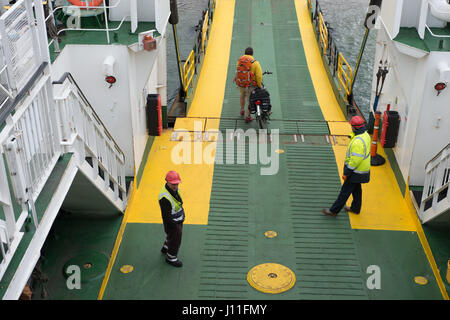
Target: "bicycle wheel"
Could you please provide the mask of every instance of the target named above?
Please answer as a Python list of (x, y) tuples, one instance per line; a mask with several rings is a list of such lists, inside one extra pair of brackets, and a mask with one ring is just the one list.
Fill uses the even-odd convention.
[(266, 119), (263, 113), (259, 118), (258, 116), (258, 122), (260, 129), (265, 129), (266, 123)]

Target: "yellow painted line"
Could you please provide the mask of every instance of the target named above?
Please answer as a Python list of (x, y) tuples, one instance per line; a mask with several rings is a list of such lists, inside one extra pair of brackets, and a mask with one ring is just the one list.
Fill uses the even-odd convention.
[(223, 99), (225, 91), (231, 44), (231, 39), (233, 27), (235, 0), (222, 0), (216, 2), (216, 8), (207, 46), (206, 53), (198, 83), (193, 100), (188, 112), (188, 117), (214, 117), (219, 118), (221, 114)]
[(132, 189), (130, 199), (126, 208), (124, 217), (121, 224), (119, 231), (117, 235), (113, 250), (111, 256), (99, 293), (98, 300), (102, 300), (111, 272), (113, 266), (122, 240), (125, 228), (127, 223), (127, 219), (131, 208), (132, 208), (134, 202), (136, 187), (136, 180), (134, 180), (132, 185)]
[(208, 118), (206, 122), (205, 132), (206, 131), (213, 131), (218, 132), (218, 130), (220, 123), (220, 119), (213, 118), (215, 119)]
[[(162, 223), (161, 215), (157, 197), (164, 182), (165, 173), (170, 170), (177, 170), (180, 174), (182, 181), (180, 188), (182, 192), (186, 214), (185, 224), (207, 224), (209, 209), (209, 204), (214, 165), (214, 159), (216, 142), (203, 142), (199, 144), (190, 144), (193, 148), (202, 149), (202, 155), (212, 155), (212, 164), (177, 165), (173, 161), (173, 150), (184, 145), (170, 140), (174, 130), (164, 130), (162, 135), (155, 138), (144, 171), (139, 189), (136, 188), (136, 181), (134, 181), (132, 193), (120, 228), (99, 294), (98, 299), (102, 300), (123, 237), (126, 224), (135, 222), (146, 223)], [(189, 117), (220, 117), (223, 102), (231, 42), (235, 4), (235, 0), (217, 0), (209, 41), (195, 97), (188, 114)], [(209, 130), (218, 130), (219, 121), (212, 121), (209, 125)], [(191, 159), (196, 158), (192, 154)]]
[(416, 227), (417, 233), (423, 248), (432, 269), (438, 285), (442, 295), (445, 300), (449, 300), (449, 296), (447, 292), (441, 276), (433, 255), (430, 247), (424, 232), (421, 224), (419, 220), (411, 199), (408, 184), (405, 193), (405, 202), (407, 203), (409, 212), (413, 221), (414, 221)]
[[(445, 300), (450, 300), (444, 285), (426, 237), (411, 201), (408, 188), (405, 193), (407, 197), (403, 198), (392, 169), (384, 151), (378, 143), (377, 153), (383, 156), (386, 160), (386, 165), (371, 168), (371, 182), (363, 185), (363, 207), (360, 215), (349, 214), (352, 228), (357, 229), (364, 229), (410, 231), (416, 231), (436, 279), (442, 295)], [(336, 100), (323, 65), (305, 0), (295, 0), (297, 14), (302, 40), (309, 69), (317, 97), (326, 121), (337, 121), (346, 120)], [(340, 175), (342, 175), (342, 168), (346, 150), (346, 146), (333, 145), (333, 148)]]
[[(179, 173), (182, 181), (180, 188), (186, 214), (185, 224), (207, 224), (208, 220), (210, 197), (214, 167), (214, 161), (216, 142), (203, 142), (193, 131), (204, 131), (208, 122), (208, 130), (217, 130), (220, 121), (207, 121), (206, 117), (219, 118), (221, 114), (228, 68), (234, 15), (235, 0), (222, 0), (217, 1), (207, 49), (194, 97), (186, 119), (177, 119), (174, 130), (165, 130), (161, 136), (155, 138), (143, 174), (135, 202), (128, 218), (128, 223), (162, 223), (159, 205), (157, 198), (160, 191), (165, 182), (164, 177), (168, 171), (174, 170)], [(171, 140), (173, 133), (177, 133), (177, 142)], [(182, 131), (191, 131), (184, 135)], [(178, 140), (183, 135), (183, 142)]]
[(206, 123), (206, 119), (202, 118), (178, 118), (174, 126), (174, 130), (177, 131), (203, 131), (205, 128)]
[[(186, 216), (185, 224), (207, 224), (208, 219), (210, 195), (212, 183), (214, 164), (214, 155), (216, 142), (171, 141), (172, 130), (165, 130), (161, 136), (155, 139), (148, 157), (148, 161), (143, 173), (139, 188), (136, 192), (136, 198), (131, 209), (127, 223), (162, 223), (161, 214), (158, 199), (158, 195), (165, 182), (165, 176), (168, 171), (173, 170), (178, 172), (182, 181), (179, 187), (183, 199)], [(205, 153), (212, 156), (208, 159), (204, 158)], [(186, 164), (180, 162), (187, 162), (193, 164)], [(209, 165), (205, 162), (211, 162)]]
[(347, 135), (351, 132), (351, 128), (350, 124), (346, 121), (335, 122), (331, 121), (332, 122), (328, 122), (328, 125), (330, 132), (331, 135)]
[[(416, 231), (416, 227), (409, 214), (408, 210), (389, 163), (387, 160), (385, 165), (371, 168), (371, 179), (370, 183), (362, 185), (363, 191), (363, 207), (360, 215), (349, 214), (352, 228), (357, 229)], [(336, 99), (323, 64), (321, 56), (316, 40), (305, 0), (296, 0), (295, 3), (300, 30), (308, 66), (318, 101), (325, 119), (329, 122), (329, 126), (332, 134), (351, 134), (351, 127), (343, 123), (346, 119)], [(340, 176), (342, 176), (343, 166), (347, 145), (335, 144), (333, 148)], [(380, 154), (386, 158), (385, 154), (380, 150)]]

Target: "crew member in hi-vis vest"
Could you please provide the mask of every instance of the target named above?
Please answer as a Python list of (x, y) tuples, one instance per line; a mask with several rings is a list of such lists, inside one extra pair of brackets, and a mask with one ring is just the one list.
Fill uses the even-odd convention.
[(184, 211), (182, 206), (183, 202), (179, 192), (178, 186), (181, 181), (178, 173), (174, 171), (169, 171), (164, 179), (168, 182), (163, 186), (158, 198), (162, 214), (162, 217), (164, 228), (166, 235), (166, 239), (162, 248), (161, 251), (166, 257), (166, 262), (176, 267), (181, 267), (182, 263), (177, 256), (181, 244), (182, 236), (182, 229), (185, 216)]
[[(323, 214), (336, 217), (343, 207), (345, 211), (360, 214), (362, 203), (362, 191), (361, 184), (370, 182), (370, 162), (371, 138), (367, 131), (364, 119), (359, 116), (354, 116), (350, 121), (353, 131), (350, 137), (351, 139), (347, 149), (342, 178), (343, 178), (344, 182), (341, 188), (340, 194), (329, 210), (325, 208), (322, 212)], [(351, 207), (347, 207), (346, 202), (351, 194), (353, 197)]]

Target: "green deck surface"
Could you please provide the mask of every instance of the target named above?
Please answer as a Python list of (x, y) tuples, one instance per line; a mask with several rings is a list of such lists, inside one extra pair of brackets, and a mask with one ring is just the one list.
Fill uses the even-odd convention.
[[(255, 58), (260, 61), (263, 69), (274, 73), (264, 77), (264, 84), (270, 90), (273, 114), (269, 129), (278, 129), (284, 133), (300, 133), (311, 136), (302, 143), (287, 143), (292, 137), (282, 137), (280, 146), (268, 144), (271, 151), (278, 147), (286, 152), (279, 155), (279, 170), (277, 174), (265, 176), (260, 174), (261, 165), (245, 164), (215, 164), (208, 222), (207, 226), (184, 225), (182, 246), (178, 255), (184, 267), (174, 268), (166, 263), (160, 249), (165, 237), (162, 224), (127, 224), (120, 248), (103, 299), (438, 299), (442, 298), (416, 233), (361, 230), (352, 230), (347, 212), (343, 212), (336, 218), (322, 216), (321, 210), (331, 205), (339, 191), (340, 181), (332, 147), (323, 136), (329, 133), (315, 95), (304, 53), (293, 0), (271, 1), (251, 0), (236, 2), (232, 42), (222, 116), (228, 118), (239, 118), (239, 93), (233, 81), (236, 61), (248, 46), (253, 46)], [(280, 263), (295, 272), (297, 283), (289, 291), (275, 295), (259, 292), (248, 284), (246, 277), (250, 268), (263, 263)], [(381, 271), (381, 289), (369, 290), (366, 284), (368, 277), (367, 266), (378, 265)], [(221, 119), (220, 130), (257, 128), (256, 121), (247, 124), (242, 120)], [(423, 287), (414, 283), (414, 276), (426, 276), (430, 282)], [(122, 265), (133, 265), (134, 271), (125, 275), (119, 271)], [(277, 231), (278, 237), (271, 239), (265, 238), (264, 233), (270, 230)], [(244, 156), (248, 159), (248, 145), (235, 158)]]
[[(40, 269), (43, 275), (50, 280), (44, 285), (46, 295), (42, 297), (42, 284), (38, 282), (35, 288), (33, 299), (70, 300), (93, 300), (97, 299), (106, 269), (123, 216), (116, 213), (106, 214), (94, 214), (59, 212), (41, 252), (43, 258)], [(64, 268), (71, 260), (81, 268), (81, 289), (75, 289), (69, 290), (66, 284), (67, 279), (64, 275)], [(91, 263), (89, 270), (82, 267), (85, 263)]]
[[(109, 31), (110, 44), (131, 45), (138, 42), (138, 33), (155, 29), (154, 36), (159, 36), (159, 34), (156, 30), (156, 26), (154, 22), (139, 22), (136, 30), (133, 34), (131, 31), (131, 21), (124, 21), (120, 27), (120, 21), (108, 21), (108, 29), (114, 29), (118, 28), (118, 30), (113, 31)], [(65, 45), (70, 44), (101, 45), (107, 45), (108, 43), (107, 35), (106, 31), (85, 31), (67, 30), (59, 34), (61, 41), (59, 45), (61, 52)], [(91, 17), (82, 18), (81, 28), (92, 29), (107, 29), (102, 19), (99, 23)], [(50, 47), (50, 57), (52, 62), (55, 60), (58, 54), (54, 52), (54, 47), (53, 43)], [(66, 21), (65, 17), (62, 21)], [(67, 28), (65, 24), (63, 28)]]
[[(424, 40), (420, 38), (416, 28), (410, 28), (402, 27), (397, 35), (394, 40), (399, 42), (410, 46), (427, 52), (434, 51), (450, 51), (450, 40), (447, 38), (441, 38), (431, 35), (429, 31), (425, 29), (425, 35)], [(432, 32), (436, 35), (450, 36), (450, 23), (444, 28), (430, 28)]]
[(436, 263), (445, 286), (447, 292), (450, 293), (450, 284), (446, 280), (447, 271), (448, 265), (448, 261), (450, 261), (450, 222), (430, 222), (423, 226), (423, 229), (427, 238), (434, 256)]

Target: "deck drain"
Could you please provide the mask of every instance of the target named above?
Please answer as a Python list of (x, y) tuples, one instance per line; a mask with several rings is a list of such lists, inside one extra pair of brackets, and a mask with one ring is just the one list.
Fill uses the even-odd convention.
[(82, 283), (93, 281), (100, 279), (105, 275), (109, 260), (108, 256), (100, 252), (94, 251), (85, 251), (69, 259), (65, 264), (63, 268), (63, 273), (66, 278), (72, 275), (71, 269), (67, 269), (71, 266), (78, 266), (80, 270), (80, 275)]
[(264, 235), (268, 238), (273, 238), (277, 236), (277, 232), (271, 230), (264, 233)]
[(295, 275), (290, 269), (282, 265), (274, 263), (264, 263), (266, 264), (261, 264), (254, 267), (249, 271), (247, 276), (247, 280), (251, 286), (257, 290), (265, 293), (276, 294), (284, 292), (290, 289), (294, 286), (296, 280)]

